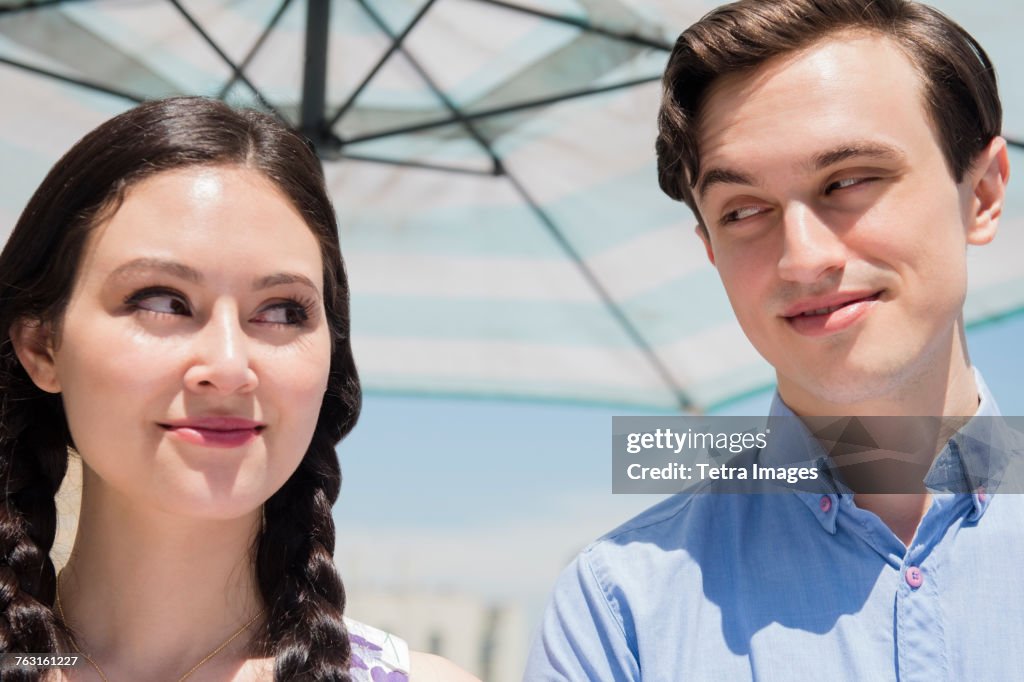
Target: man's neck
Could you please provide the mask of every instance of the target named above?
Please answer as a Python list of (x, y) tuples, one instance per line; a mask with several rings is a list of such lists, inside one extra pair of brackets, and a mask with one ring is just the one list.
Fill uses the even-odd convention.
[(903, 543), (906, 547), (910, 547), (920, 523), (931, 504), (931, 493), (868, 494), (855, 494), (854, 499), (856, 505), (861, 508), (874, 513), (882, 520)]
[(811, 395), (788, 383), (783, 377), (779, 377), (779, 393), (784, 403), (798, 416), (810, 418), (816, 417), (927, 416), (938, 417), (973, 416), (977, 410), (979, 394), (973, 371), (967, 359), (951, 363), (947, 371), (926, 370), (910, 377), (896, 385), (857, 401), (845, 402), (834, 402), (826, 396)]
[[(817, 429), (812, 425), (822, 418), (859, 417), (878, 446), (877, 450), (858, 452), (856, 463), (832, 461), (840, 470), (857, 473), (844, 477), (844, 481), (854, 492), (856, 506), (874, 512), (908, 547), (931, 501), (931, 495), (924, 484), (924, 477), (938, 453), (942, 450), (951, 434), (946, 432), (950, 423), (960, 425), (978, 411), (979, 390), (965, 351), (951, 354), (948, 372), (925, 371), (891, 391), (857, 403), (834, 404), (824, 400), (813, 401), (796, 391), (795, 404), (789, 401), (780, 380), (780, 396), (793, 411), (805, 421), (813, 434)], [(899, 483), (899, 491), (879, 493), (893, 478), (894, 453), (898, 453), (900, 471), (912, 472), (905, 483)], [(893, 430), (893, 417), (921, 417), (944, 417), (940, 420), (909, 420)], [(889, 425), (874, 429), (871, 417), (881, 417), (874, 422)], [(827, 450), (833, 443), (823, 444)]]

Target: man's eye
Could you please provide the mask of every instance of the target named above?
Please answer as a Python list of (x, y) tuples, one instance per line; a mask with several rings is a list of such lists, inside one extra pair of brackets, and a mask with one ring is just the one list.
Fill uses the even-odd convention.
[(825, 190), (825, 194), (829, 196), (833, 191), (845, 189), (873, 181), (876, 178), (864, 177), (851, 177), (835, 181), (828, 185)]
[(743, 220), (765, 212), (766, 208), (758, 206), (748, 206), (731, 211), (723, 216), (721, 222), (725, 224), (731, 223)]
[(133, 309), (162, 314), (187, 316), (192, 314), (187, 301), (182, 295), (170, 291), (149, 289), (137, 292), (128, 297), (125, 303)]

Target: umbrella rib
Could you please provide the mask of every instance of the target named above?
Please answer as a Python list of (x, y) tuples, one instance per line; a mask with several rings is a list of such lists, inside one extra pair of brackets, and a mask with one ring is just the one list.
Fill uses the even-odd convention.
[(489, 177), (493, 177), (493, 172), (486, 170), (463, 168), (457, 166), (453, 166), (405, 160), (400, 160), (357, 154), (352, 154), (345, 152), (340, 158), (350, 160), (384, 164), (396, 166), (439, 171), (462, 174)]
[(338, 109), (328, 122), (327, 127), (332, 129), (351, 107), (357, 98), (377, 73), (396, 51), (398, 51), (406, 37), (419, 22), (436, 0), (428, 0), (421, 8), (401, 33), (396, 36), (391, 37), (391, 45), (361, 82)]
[[(502, 164), (488, 142), (441, 89), (427, 72), (413, 56), (403, 44), (397, 43), (397, 49), (401, 51), (410, 64), (435, 96), (439, 98), (458, 123), (462, 125), (491, 159), (494, 175), (500, 175), (502, 171)], [(383, 20), (368, 4), (365, 0), (357, 0), (358, 3), (383, 32), (396, 42), (396, 37), (389, 27)]]
[(179, 0), (168, 0), (202, 38), (232, 70), (235, 76), (250, 88), (260, 102), (265, 107), (283, 122), (288, 123), (281, 113), (274, 107), (254, 84), (249, 80), (241, 69), (220, 47), (209, 35), (190, 13), (181, 5)]
[(596, 26), (584, 20), (522, 6), (502, 0), (476, 0), (476, 1), (548, 20), (573, 26), (586, 32), (599, 35), (639, 46), (670, 52), (674, 48), (670, 43), (643, 37), (633, 33), (624, 33)]
[[(265, 28), (252, 47), (240, 63), (238, 67), (239, 72), (246, 69), (265, 42), (284, 14), (286, 10), (291, 4), (292, 0), (282, 0), (280, 5)], [(224, 99), (228, 92), (239, 79), (238, 72), (233, 72), (229, 79), (222, 88), (217, 97), (219, 99)]]
[(553, 220), (539, 205), (515, 176), (508, 172), (506, 167), (505, 174), (513, 186), (564, 252), (571, 258), (587, 282), (597, 293), (606, 307), (620, 326), (646, 357), (655, 372), (670, 391), (675, 399), (679, 408), (684, 411), (693, 411), (695, 406), (686, 393), (676, 382), (667, 368), (647, 341), (579, 254)]
[[(502, 171), (502, 165), (501, 161), (489, 143), (442, 90), (408, 50), (404, 45), (398, 44), (397, 49), (401, 51), (411, 65), (435, 96), (439, 98), (452, 115), (467, 131), (491, 159), (493, 167), (493, 175), (500, 175)], [(380, 29), (394, 41), (396, 37), (384, 21), (368, 4), (365, 0), (357, 0), (357, 2)]]
[(128, 100), (134, 103), (144, 103), (145, 98), (91, 81), (61, 74), (53, 71), (8, 58), (0, 56), (0, 62), (32, 73), (89, 89)]
[(447, 118), (399, 127), (352, 137), (345, 140), (346, 145), (360, 142), (423, 131), (469, 121), (503, 115), (546, 106), (570, 100), (638, 86), (661, 80), (659, 75), (609, 85), (583, 89), (500, 107), (472, 112), (461, 112), (461, 117), (452, 116)]
[(81, 2), (84, 0), (37, 0), (34, 3), (15, 7), (0, 8), (0, 16), (42, 9), (47, 9), (71, 2)]

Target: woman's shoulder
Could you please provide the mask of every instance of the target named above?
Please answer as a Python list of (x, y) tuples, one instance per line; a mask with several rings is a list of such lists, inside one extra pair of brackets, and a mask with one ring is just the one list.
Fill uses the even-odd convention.
[(350, 671), (355, 682), (405, 682), (409, 681), (410, 661), (409, 647), (403, 639), (373, 627), (346, 617), (345, 621), (351, 645), (351, 656)]
[[(360, 622), (345, 618), (351, 645), (350, 673), (354, 682), (480, 682), (476, 678), (442, 657), (410, 651), (406, 642), (401, 638)], [(415, 675), (409, 676), (415, 664)]]

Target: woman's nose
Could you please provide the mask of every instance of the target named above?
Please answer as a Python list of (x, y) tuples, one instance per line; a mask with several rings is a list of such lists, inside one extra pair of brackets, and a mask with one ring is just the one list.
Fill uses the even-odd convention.
[(213, 313), (190, 342), (194, 344), (192, 360), (185, 374), (185, 384), (190, 390), (200, 393), (216, 393), (226, 395), (252, 391), (258, 384), (258, 378), (251, 366), (250, 340), (240, 322), (236, 306), (224, 303), (215, 306)]

